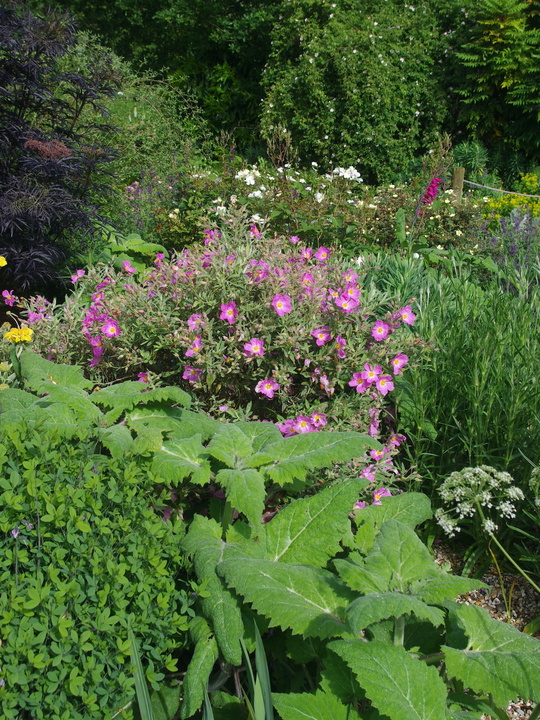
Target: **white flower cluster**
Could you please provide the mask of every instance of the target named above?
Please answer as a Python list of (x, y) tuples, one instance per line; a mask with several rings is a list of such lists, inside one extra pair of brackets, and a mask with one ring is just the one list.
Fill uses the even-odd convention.
[(523, 491), (513, 484), (513, 479), (509, 473), (499, 471), (487, 465), (463, 469), (448, 476), (439, 488), (438, 492), (447, 507), (438, 509), (435, 514), (436, 519), (446, 534), (452, 538), (459, 529), (459, 521), (470, 518), (474, 518), (477, 514), (483, 518), (481, 527), (485, 533), (492, 534), (498, 530), (498, 526), (490, 517), (484, 518), (488, 511), (502, 518), (515, 518), (517, 512), (515, 502), (525, 499)]
[(258, 179), (260, 179), (261, 175), (256, 166), (254, 164), (251, 169), (245, 169), (240, 171), (235, 175), (235, 179), (239, 180), (243, 180), (248, 185), (256, 185)]
[(332, 172), (333, 175), (344, 178), (350, 180), (354, 180), (360, 183), (363, 182), (359, 172), (352, 166), (350, 166), (346, 169), (341, 167), (334, 168)]

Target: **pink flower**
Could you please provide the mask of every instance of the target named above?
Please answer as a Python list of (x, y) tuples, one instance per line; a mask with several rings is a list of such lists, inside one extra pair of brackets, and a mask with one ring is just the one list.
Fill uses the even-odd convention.
[(185, 368), (182, 376), (183, 379), (193, 383), (198, 381), (203, 371), (199, 368), (196, 368), (192, 366), (187, 365), (183, 367)]
[(274, 393), (278, 390), (280, 386), (277, 382), (270, 378), (266, 378), (260, 381), (255, 387), (255, 391), (266, 396), (270, 399), (274, 397)]
[(298, 434), (303, 434), (311, 432), (315, 429), (311, 422), (310, 418), (305, 416), (299, 415), (292, 426), (293, 431)]
[(252, 238), (259, 238), (261, 237), (261, 233), (259, 229), (258, 229), (256, 225), (252, 224), (251, 226), (250, 224), (250, 233)]
[(355, 283), (358, 277), (358, 275), (354, 270), (350, 269), (343, 273), (342, 272), (342, 277), (345, 279), (346, 283)]
[(322, 413), (313, 412), (311, 416), (310, 420), (312, 424), (315, 428), (323, 427), (327, 425), (326, 414)]
[(165, 254), (163, 253), (157, 253), (154, 262), (154, 264), (159, 267), (162, 263), (163, 259), (165, 258)]
[(331, 335), (328, 326), (323, 326), (318, 328), (311, 332), (311, 335), (316, 338), (316, 343), (318, 346), (322, 346), (331, 340)]
[(244, 351), (247, 357), (262, 356), (264, 355), (264, 341), (260, 339), (256, 338), (252, 338), (249, 342), (244, 344)]
[(106, 278), (101, 282), (97, 284), (96, 283), (95, 290), (98, 291), (103, 289), (106, 287), (111, 284), (115, 284), (111, 278)]
[(89, 367), (95, 367), (99, 362), (102, 356), (104, 351), (102, 343), (102, 339), (101, 335), (96, 337), (88, 337), (91, 347), (92, 345), (93, 358), (91, 362), (89, 363)]
[(97, 305), (101, 304), (105, 297), (105, 293), (101, 291), (99, 291), (91, 295), (91, 297), (93, 305)]
[(305, 259), (309, 259), (312, 257), (313, 251), (311, 248), (303, 248), (301, 252), (302, 257)]
[(13, 294), (13, 291), (9, 291), (5, 290), (1, 292), (4, 299), (5, 304), (11, 307), (14, 306), (15, 303), (18, 297)]
[(118, 337), (121, 333), (120, 329), (117, 323), (113, 319), (108, 319), (101, 327), (101, 331), (105, 336), (110, 337)]
[(148, 372), (139, 372), (137, 378), (138, 376), (138, 381), (145, 383), (149, 383), (149, 381)]
[(416, 319), (416, 317), (413, 313), (410, 305), (404, 307), (399, 310), (397, 315), (401, 319), (404, 324), (413, 325)]
[(71, 275), (71, 282), (74, 284), (83, 277), (86, 273), (86, 271), (82, 269), (78, 269), (80, 270), (76, 270), (75, 274)]
[(185, 357), (192, 357), (196, 355), (202, 348), (202, 339), (199, 334), (192, 342), (190, 347), (185, 353)]
[(344, 291), (343, 290), (342, 296), (359, 302), (360, 294), (360, 288), (354, 284), (348, 284)]
[(123, 270), (127, 273), (130, 274), (134, 274), (138, 271), (133, 267), (132, 268), (130, 261), (122, 261)]
[(375, 467), (374, 465), (369, 465), (361, 471), (360, 476), (361, 477), (366, 479), (370, 482), (375, 482), (375, 475), (374, 471)]
[(289, 419), (282, 422), (279, 422), (276, 424), (281, 433), (286, 437), (289, 437), (295, 434), (292, 428), (296, 421), (295, 419)]
[(378, 342), (385, 340), (388, 336), (391, 328), (385, 321), (377, 320), (372, 329), (371, 332), (372, 337)]
[(375, 384), (378, 391), (384, 396), (394, 389), (394, 384), (390, 375), (383, 375), (378, 377)]
[(282, 316), (292, 311), (292, 302), (290, 297), (286, 295), (275, 294), (272, 301), (272, 305), (278, 315), (278, 316)]
[(30, 311), (29, 310), (27, 320), (30, 324), (41, 320), (45, 318), (43, 313), (37, 313)]
[(375, 383), (378, 379), (382, 372), (382, 367), (377, 365), (372, 367), (368, 362), (364, 366), (364, 371), (360, 372), (360, 377), (364, 380), (369, 384)]
[(329, 249), (323, 246), (321, 246), (317, 251), (315, 254), (315, 257), (319, 263), (323, 263), (327, 261), (330, 253)]
[(366, 391), (369, 387), (369, 383), (361, 377), (362, 373), (354, 373), (352, 379), (348, 382), (348, 386), (355, 387), (358, 393), (362, 393)]
[(406, 437), (403, 435), (398, 434), (395, 434), (391, 435), (388, 441), (388, 447), (391, 448), (395, 448), (399, 447), (402, 443), (406, 441)]
[(265, 279), (269, 273), (269, 264), (262, 260), (251, 260), (249, 264), (253, 268), (251, 272), (246, 272), (246, 275), (251, 278), (254, 283), (258, 283)]
[(346, 346), (346, 340), (339, 334), (335, 339), (335, 350), (336, 348), (338, 358), (343, 359), (347, 356), (344, 350)]
[(364, 509), (366, 506), (367, 508), (367, 503), (360, 501), (356, 501), (358, 502), (354, 503), (354, 509)]
[(400, 353), (395, 356), (391, 362), (393, 369), (394, 376), (400, 374), (402, 368), (407, 364), (409, 359), (407, 355)]
[(342, 294), (337, 298), (335, 300), (335, 304), (343, 310), (344, 312), (349, 313), (358, 307), (359, 303), (358, 300), (353, 299), (348, 297), (347, 295)]
[(326, 374), (324, 374), (319, 376), (319, 386), (326, 394), (330, 396), (334, 393), (334, 389), (331, 384)]
[(381, 449), (373, 449), (369, 451), (369, 455), (376, 461), (378, 462), (382, 460), (387, 456), (389, 452), (388, 448), (385, 447)]
[(235, 302), (231, 301), (232, 302), (226, 303), (221, 305), (221, 313), (219, 317), (220, 319), (225, 320), (230, 324), (234, 324), (235, 320), (238, 315)]
[(314, 281), (314, 277), (312, 273), (307, 272), (302, 275), (301, 283), (307, 287), (311, 287), (313, 285)]
[(382, 504), (380, 500), (380, 498), (384, 497), (388, 497), (392, 495), (391, 494), (390, 490), (383, 487), (381, 487), (373, 492), (373, 496), (374, 500), (372, 504), (375, 505), (380, 505)]
[(300, 242), (300, 238), (297, 236), (294, 235), (289, 238), (289, 242), (293, 244), (298, 244), (296, 243)]
[(191, 331), (195, 331), (201, 327), (203, 323), (203, 318), (202, 314), (192, 314), (187, 320), (188, 327)]

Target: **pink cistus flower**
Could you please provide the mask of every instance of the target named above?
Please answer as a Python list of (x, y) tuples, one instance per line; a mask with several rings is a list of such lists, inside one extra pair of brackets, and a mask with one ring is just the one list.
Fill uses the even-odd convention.
[(300, 242), (300, 238), (297, 236), (294, 235), (289, 238), (289, 242), (293, 244), (296, 244)]
[(250, 234), (252, 238), (259, 238), (261, 237), (261, 233), (259, 229), (258, 229), (256, 225), (252, 224), (251, 226), (250, 224)]
[(328, 326), (322, 326), (312, 331), (311, 334), (315, 339), (316, 337), (316, 342), (317, 346), (322, 346), (331, 340), (331, 334)]
[(276, 381), (271, 378), (266, 378), (258, 382), (255, 388), (256, 392), (264, 395), (270, 399), (274, 397), (275, 392), (279, 389), (280, 385)]
[(364, 380), (369, 384), (375, 383), (382, 374), (382, 367), (378, 365), (373, 366), (368, 363), (364, 363), (364, 371), (360, 372), (360, 377)]
[(391, 328), (389, 324), (381, 320), (377, 320), (372, 329), (371, 332), (372, 337), (378, 342), (385, 340), (388, 336)]
[(346, 344), (346, 339), (339, 335), (335, 339), (335, 348), (337, 352), (338, 359), (344, 359), (346, 356), (345, 350)]
[(311, 423), (315, 428), (323, 427), (327, 425), (327, 421), (325, 413), (312, 412), (310, 419)]
[(378, 377), (375, 383), (377, 390), (384, 396), (394, 389), (394, 384), (390, 375), (383, 375)]
[(121, 333), (120, 329), (117, 323), (113, 319), (109, 319), (100, 327), (101, 331), (105, 336), (110, 337), (118, 337)]
[(292, 302), (290, 297), (286, 295), (275, 294), (271, 303), (278, 316), (283, 316), (288, 313), (292, 312)]
[(361, 377), (363, 373), (354, 373), (352, 379), (348, 383), (348, 385), (355, 388), (358, 393), (362, 393), (367, 391), (370, 384), (366, 380)]
[(301, 281), (303, 285), (307, 287), (311, 287), (313, 285), (314, 281), (314, 277), (312, 273), (307, 272), (302, 275)]
[(127, 273), (130, 274), (134, 274), (137, 272), (136, 268), (132, 267), (130, 261), (122, 261), (123, 270)]
[(356, 503), (355, 501), (353, 508), (356, 509), (364, 509), (366, 506), (367, 508), (367, 503), (361, 501), (357, 501)]
[(393, 358), (391, 363), (393, 370), (393, 374), (396, 375), (401, 374), (401, 369), (407, 364), (409, 359), (407, 355), (400, 353)]
[(251, 278), (254, 283), (258, 283), (265, 279), (268, 275), (270, 269), (269, 264), (262, 260), (250, 260), (249, 264), (252, 269), (246, 272), (246, 275)]
[(86, 271), (82, 269), (77, 269), (79, 270), (76, 270), (75, 274), (71, 275), (71, 280), (72, 284), (76, 284), (86, 273)]
[(299, 415), (292, 426), (292, 430), (297, 434), (305, 434), (313, 431), (315, 428), (312, 423), (310, 418), (306, 416)]
[(389, 489), (382, 487), (373, 492), (373, 497), (374, 499), (372, 505), (380, 505), (382, 504), (380, 499), (383, 497), (388, 497), (392, 495)]
[(403, 323), (407, 324), (412, 326), (417, 318), (412, 311), (412, 307), (408, 305), (398, 310), (397, 317), (401, 319)]
[(335, 300), (335, 304), (342, 309), (345, 313), (349, 313), (354, 311), (359, 305), (359, 301), (353, 298), (350, 298), (346, 295), (342, 294), (337, 298)]
[(323, 263), (327, 261), (330, 254), (330, 250), (327, 248), (323, 246), (321, 246), (315, 253), (314, 257), (316, 258), (319, 263)]
[(192, 342), (189, 348), (185, 353), (185, 357), (192, 357), (196, 355), (202, 348), (202, 339), (199, 334)]
[(188, 381), (194, 383), (198, 381), (203, 371), (202, 369), (198, 368), (188, 365), (184, 366), (184, 371), (182, 377), (183, 379)]
[(188, 327), (191, 331), (195, 331), (201, 327), (203, 323), (203, 318), (202, 314), (192, 314), (187, 320)]
[(264, 355), (264, 341), (260, 339), (256, 338), (252, 338), (250, 341), (244, 344), (244, 352), (247, 357), (262, 356)]
[(238, 313), (235, 302), (231, 301), (232, 302), (221, 304), (221, 312), (219, 318), (226, 321), (230, 324), (234, 324), (235, 320), (238, 315)]
[(2, 296), (4, 299), (4, 303), (10, 307), (14, 306), (15, 303), (18, 297), (13, 294), (13, 291), (4, 290), (3, 292), (2, 290)]
[(148, 372), (140, 372), (137, 377), (139, 382), (148, 383), (149, 383), (149, 381)]

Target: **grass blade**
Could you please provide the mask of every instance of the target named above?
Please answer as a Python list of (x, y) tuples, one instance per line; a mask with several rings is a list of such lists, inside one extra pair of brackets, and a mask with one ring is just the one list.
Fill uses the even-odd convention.
[(254, 623), (255, 635), (255, 661), (257, 673), (257, 680), (260, 681), (260, 688), (263, 696), (265, 715), (264, 720), (274, 720), (270, 679), (264, 646), (259, 630), (256, 623)]
[(138, 650), (136, 639), (131, 627), (128, 627), (128, 635), (131, 647), (131, 660), (134, 667), (135, 686), (137, 699), (141, 720), (154, 720), (154, 714), (147, 685)]

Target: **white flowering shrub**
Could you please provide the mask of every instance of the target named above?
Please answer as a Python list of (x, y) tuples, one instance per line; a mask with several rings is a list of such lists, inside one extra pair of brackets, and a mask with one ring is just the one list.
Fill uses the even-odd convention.
[(490, 466), (484, 465), (474, 468), (468, 467), (450, 474), (439, 487), (438, 491), (444, 505), (436, 511), (435, 516), (439, 524), (448, 536), (452, 537), (464, 527), (477, 538), (482, 534), (492, 535), (501, 529), (507, 519), (511, 519), (516, 517), (518, 503), (525, 499), (523, 491), (515, 485), (512, 476), (506, 472), (499, 471)]

